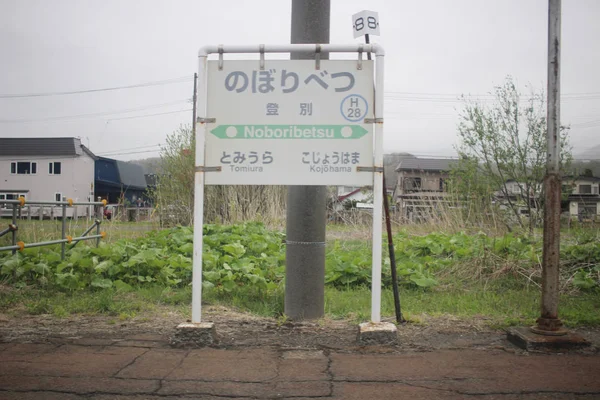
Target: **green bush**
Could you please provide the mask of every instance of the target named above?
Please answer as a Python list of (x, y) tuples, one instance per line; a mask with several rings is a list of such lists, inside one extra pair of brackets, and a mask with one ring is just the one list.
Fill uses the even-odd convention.
[[(177, 227), (171, 229), (152, 232), (145, 237), (132, 240), (123, 240), (96, 248), (82, 245), (67, 250), (65, 261), (61, 260), (58, 246), (28, 249), (16, 254), (0, 253), (0, 280), (17, 287), (30, 286), (73, 291), (88, 288), (112, 288), (124, 292), (143, 286), (182, 287), (190, 284), (192, 277), (193, 231), (191, 227)], [(395, 253), (399, 280), (402, 285), (426, 288), (436, 286), (441, 274), (458, 265), (480, 270), (492, 277), (507, 266), (529, 272), (521, 275), (539, 279), (541, 252), (541, 241), (510, 234), (500, 237), (490, 237), (481, 233), (477, 235), (434, 233), (423, 236), (412, 236), (401, 232), (394, 237)], [(205, 225), (203, 233), (203, 287), (213, 289), (218, 293), (233, 293), (243, 288), (262, 293), (281, 289), (285, 274), (285, 246), (283, 233), (267, 229), (262, 223), (251, 222), (237, 225)], [(326, 285), (338, 288), (369, 287), (371, 283), (371, 245), (364, 241), (336, 240), (328, 244), (326, 256)], [(561, 252), (561, 271), (567, 284), (585, 290), (598, 288), (600, 279), (600, 243), (594, 238), (575, 238), (563, 244)], [(384, 251), (383, 284), (388, 287), (391, 283), (389, 260)]]

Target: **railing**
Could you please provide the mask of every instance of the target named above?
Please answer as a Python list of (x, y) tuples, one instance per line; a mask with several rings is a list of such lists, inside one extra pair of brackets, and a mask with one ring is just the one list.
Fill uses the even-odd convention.
[[(100, 228), (103, 218), (103, 211), (107, 201), (99, 198), (97, 202), (75, 202), (71, 199), (67, 199), (63, 197), (63, 201), (47, 202), (49, 201), (26, 201), (25, 197), (21, 197), (17, 200), (0, 200), (0, 205), (5, 204), (12, 205), (12, 223), (9, 224), (7, 229), (0, 231), (0, 237), (12, 232), (12, 245), (8, 246), (0, 247), (0, 251), (12, 251), (14, 255), (17, 250), (21, 251), (27, 248), (37, 247), (57, 244), (61, 244), (61, 259), (65, 259), (66, 244), (73, 243), (73, 247), (77, 245), (80, 241), (96, 239), (96, 246), (98, 247), (101, 239), (106, 236), (105, 232), (101, 232)], [(17, 240), (17, 232), (18, 230), (17, 219), (20, 209), (27, 205), (41, 205), (60, 206), (62, 209), (62, 237), (61, 239), (42, 242), (26, 243)], [(87, 228), (81, 236), (75, 238), (66, 234), (67, 207), (73, 206), (95, 206), (95, 211), (96, 219), (91, 226)], [(96, 234), (87, 236), (95, 227), (96, 229)]]

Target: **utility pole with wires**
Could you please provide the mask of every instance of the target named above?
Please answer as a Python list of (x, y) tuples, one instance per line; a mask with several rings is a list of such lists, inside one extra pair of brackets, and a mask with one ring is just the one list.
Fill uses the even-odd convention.
[(195, 139), (196, 127), (196, 113), (197, 93), (197, 73), (194, 73), (193, 92), (193, 109), (192, 130), (193, 136)]
[(549, 0), (548, 31), (548, 78), (547, 97), (547, 154), (546, 175), (544, 179), (545, 190), (543, 244), (541, 317), (537, 321), (537, 326), (531, 329), (536, 333), (543, 334), (562, 335), (566, 334), (558, 315), (560, 244), (561, 179), (560, 174), (560, 78), (561, 0)]
[[(285, 314), (292, 319), (315, 319), (324, 316), (325, 252), (326, 218), (327, 186), (288, 186), (286, 218), (286, 277), (284, 306)], [(291, 27), (291, 44), (328, 44), (330, 33), (330, 0), (292, 0)], [(315, 54), (303, 53), (297, 54), (291, 53), (291, 59), (315, 59)], [(322, 54), (320, 59), (328, 59), (328, 54)]]
[(530, 328), (514, 328), (508, 331), (508, 340), (527, 350), (554, 349), (563, 349), (583, 347), (590, 344), (584, 338), (563, 328), (562, 321), (558, 318), (559, 288), (561, 189), (560, 164), (560, 58), (561, 36), (561, 0), (549, 0), (548, 17), (548, 37), (547, 132), (547, 151), (546, 174), (544, 180), (545, 195), (544, 204), (543, 247), (542, 261), (541, 316), (536, 320), (536, 325)]

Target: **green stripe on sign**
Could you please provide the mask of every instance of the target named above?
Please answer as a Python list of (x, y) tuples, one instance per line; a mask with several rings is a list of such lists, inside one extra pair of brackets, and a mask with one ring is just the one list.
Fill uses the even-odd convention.
[(366, 135), (369, 131), (360, 125), (219, 125), (210, 132), (217, 137), (223, 139), (357, 139)]

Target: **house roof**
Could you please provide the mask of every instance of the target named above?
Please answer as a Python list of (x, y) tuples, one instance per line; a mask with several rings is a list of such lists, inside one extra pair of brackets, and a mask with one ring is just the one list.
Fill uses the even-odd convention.
[(146, 180), (143, 172), (143, 168), (139, 165), (127, 162), (104, 157), (97, 157), (95, 165), (95, 182), (114, 187), (123, 187), (123, 189), (144, 190), (147, 188)]
[(581, 176), (566, 176), (562, 177), (562, 181), (581, 181), (596, 182), (600, 181), (600, 178), (596, 177), (583, 176), (579, 175)]
[(86, 152), (90, 157), (95, 158), (94, 154), (88, 149), (82, 145), (80, 139), (72, 137), (30, 137), (26, 138), (0, 138), (0, 156), (79, 156)]
[(356, 189), (351, 192), (344, 195), (338, 196), (338, 201), (341, 202), (345, 201), (346, 199), (359, 192), (363, 189), (361, 188), (357, 188), (359, 189)]
[(396, 168), (396, 171), (409, 170), (437, 171), (450, 171), (455, 163), (456, 164), (458, 160), (454, 159), (432, 158), (403, 158), (400, 162)]
[(141, 188), (146, 188), (146, 180), (144, 174), (143, 168), (139, 165), (123, 161), (116, 160), (116, 164), (118, 169), (121, 182), (125, 186)]

